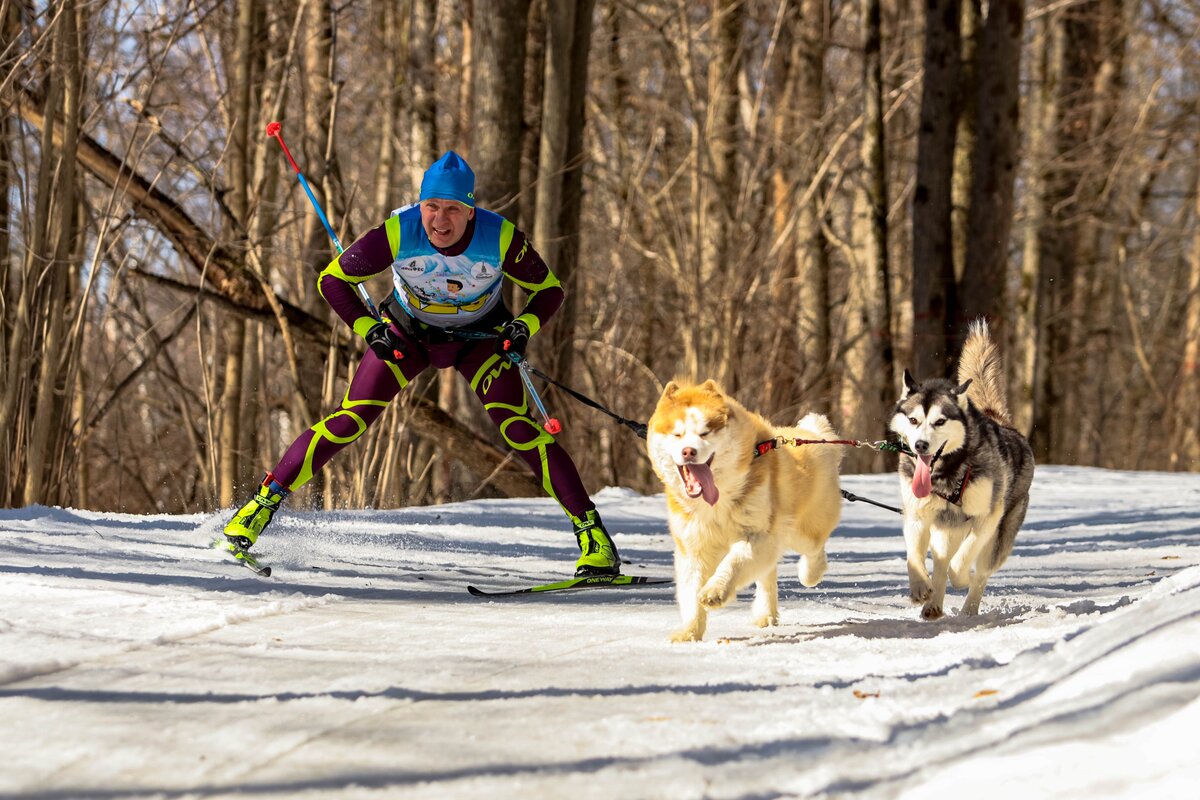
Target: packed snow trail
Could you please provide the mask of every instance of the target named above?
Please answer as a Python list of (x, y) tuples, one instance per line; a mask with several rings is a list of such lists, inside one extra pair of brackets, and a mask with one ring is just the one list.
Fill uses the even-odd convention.
[[(1035, 482), (1029, 517), (1011, 558), (992, 578), (978, 618), (956, 616), (965, 592), (949, 591), (946, 619), (925, 623), (909, 601), (898, 515), (851, 503), (829, 544), (829, 571), (816, 589), (801, 588), (791, 555), (780, 568), (782, 625), (766, 631), (751, 627), (748, 596), (711, 616), (706, 642), (672, 646), (666, 637), (679, 624), (671, 586), (493, 600), (468, 596), (465, 586), (527, 586), (570, 574), (575, 542), (557, 506), (542, 500), (481, 501), (393, 511), (296, 512), (281, 515), (256, 548), (276, 571), (263, 580), (208, 547), (225, 515), (139, 516), (39, 508), (0, 511), (0, 786), (0, 797), (581, 797), (585, 798), (926, 797), (941, 790), (978, 797), (1192, 797), (1200, 762), (1200, 476), (1042, 467)], [(632, 574), (671, 575), (664, 500), (609, 488), (596, 497)], [(844, 488), (872, 499), (896, 501), (895, 476), (846, 476)]]

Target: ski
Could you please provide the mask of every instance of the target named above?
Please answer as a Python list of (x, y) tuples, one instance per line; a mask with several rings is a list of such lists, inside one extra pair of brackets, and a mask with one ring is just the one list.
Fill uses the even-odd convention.
[(226, 552), (235, 560), (261, 577), (270, 577), (272, 571), (271, 567), (263, 564), (253, 555), (249, 551), (237, 546), (225, 537), (222, 536), (212, 543), (214, 548)]
[(671, 578), (656, 578), (641, 576), (619, 575), (615, 576), (587, 576), (511, 590), (488, 591), (470, 585), (466, 588), (470, 594), (480, 597), (501, 597), (528, 594), (540, 594), (560, 591), (599, 588), (660, 585), (674, 583)]
[(270, 577), (272, 573), (272, 567), (264, 565), (248, 552), (243, 550), (235, 551), (231, 549), (230, 552), (234, 558), (256, 574), (261, 577)]

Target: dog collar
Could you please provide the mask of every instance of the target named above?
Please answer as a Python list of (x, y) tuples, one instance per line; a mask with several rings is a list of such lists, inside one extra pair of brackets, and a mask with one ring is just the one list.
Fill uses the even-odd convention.
[(968, 464), (961, 483), (955, 491), (949, 495), (938, 495), (948, 502), (952, 504), (961, 506), (962, 497), (969, 483), (972, 473), (971, 466)]
[(756, 443), (754, 455), (756, 458), (765, 455), (771, 451), (780, 447), (784, 444), (780, 436), (772, 439), (766, 440)]

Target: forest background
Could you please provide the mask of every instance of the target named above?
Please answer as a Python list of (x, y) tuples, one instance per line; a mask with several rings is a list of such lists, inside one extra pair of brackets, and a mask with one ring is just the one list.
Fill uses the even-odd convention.
[[(746, 405), (782, 423), (812, 409), (827, 412), (845, 437), (883, 439), (905, 366), (921, 377), (945, 373), (970, 319), (986, 316), (1003, 346), (1016, 425), (1030, 434), (1040, 462), (1152, 470), (1200, 469), (1200, 4), (1195, 0), (710, 0), (159, 0), (0, 0), (0, 453), (0, 506), (46, 504), (134, 512), (189, 512), (231, 505), (299, 433), (336, 406), (363, 347), (317, 295), (315, 273), (333, 257), (331, 243), (265, 125), (275, 120), (345, 244), (414, 199), (423, 169), (448, 148), (465, 156), (477, 172), (476, 200), (524, 229), (567, 288), (567, 304), (531, 345), (530, 362), (630, 419), (646, 420), (665, 381), (675, 376), (715, 377)], [(392, 506), (540, 492), (524, 466), (507, 455), (456, 374), (428, 372), (296, 499), (324, 507)], [(655, 491), (640, 439), (550, 387), (543, 392), (590, 490), (610, 484)], [(881, 471), (895, 466), (872, 452), (853, 452), (848, 471)], [(367, 284), (376, 301), (389, 291), (387, 274)]]

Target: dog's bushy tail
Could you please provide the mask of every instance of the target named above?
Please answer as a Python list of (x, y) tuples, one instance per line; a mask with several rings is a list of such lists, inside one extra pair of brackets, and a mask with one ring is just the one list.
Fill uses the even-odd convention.
[(967, 391), (967, 396), (982, 412), (1003, 424), (1011, 424), (1006, 396), (1003, 365), (998, 347), (991, 338), (987, 322), (981, 318), (970, 323), (967, 340), (964, 344), (958, 367), (957, 379), (960, 384), (968, 380), (972, 382)]

